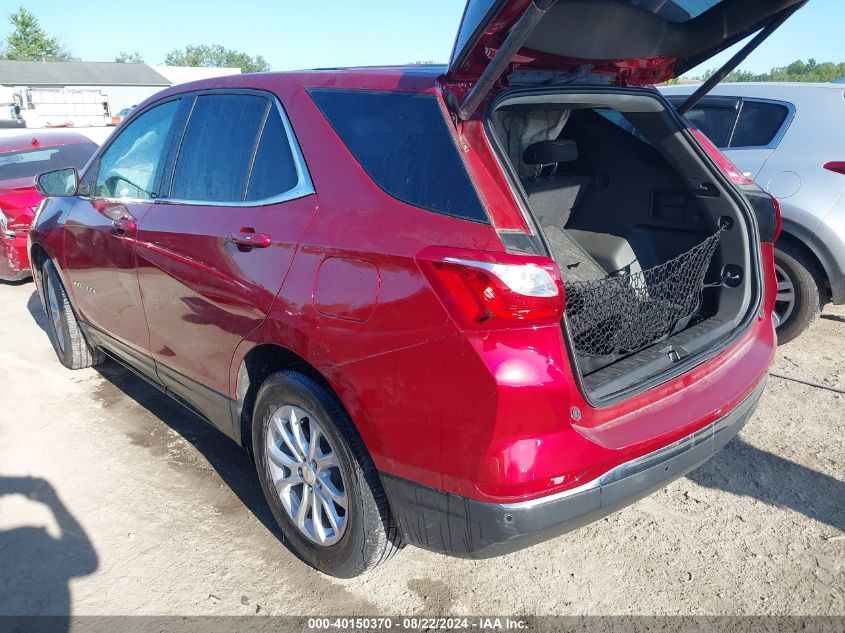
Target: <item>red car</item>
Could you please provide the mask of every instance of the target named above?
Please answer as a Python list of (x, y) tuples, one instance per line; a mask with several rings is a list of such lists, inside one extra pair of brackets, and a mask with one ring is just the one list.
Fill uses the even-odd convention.
[(42, 175), (38, 184), (53, 197), (43, 206), (30, 236), (30, 252), (59, 360), (70, 369), (95, 365), (110, 356), (130, 366), (251, 452), (269, 506), (291, 545), (307, 563), (336, 576), (353, 576), (387, 559), (404, 543), (464, 557), (492, 557), (577, 528), (640, 498), (707, 460), (742, 428), (758, 403), (775, 347), (772, 310), (776, 292), (772, 247), (780, 221), (774, 200), (741, 177), (650, 85), (685, 71), (754, 31), (770, 32), (802, 3), (795, 0), (481, 2), (469, 1), (449, 67), (338, 69), (232, 76), (169, 88), (133, 110), (80, 176), (70, 169)]
[(85, 136), (74, 133), (58, 133), (43, 135), (34, 133), (0, 138), (0, 281), (18, 281), (28, 278), (31, 274), (27, 250), (27, 236), (34, 213), (43, 198), (35, 189), (35, 176), (41, 172), (69, 167), (81, 168), (99, 147)]

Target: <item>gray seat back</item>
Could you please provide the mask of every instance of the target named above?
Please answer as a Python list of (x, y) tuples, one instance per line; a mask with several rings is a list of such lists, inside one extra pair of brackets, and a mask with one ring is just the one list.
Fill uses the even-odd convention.
[(562, 173), (562, 165), (575, 161), (578, 157), (578, 148), (574, 141), (566, 139), (555, 139), (536, 142), (527, 147), (522, 158), (526, 164), (534, 166), (535, 170), (533, 177), (522, 182), (535, 215), (542, 226), (554, 226), (564, 228), (590, 181), (590, 176)]
[(590, 176), (559, 174), (539, 180), (529, 180), (522, 183), (528, 196), (529, 203), (539, 223), (543, 226), (556, 226), (563, 229), (590, 182)]

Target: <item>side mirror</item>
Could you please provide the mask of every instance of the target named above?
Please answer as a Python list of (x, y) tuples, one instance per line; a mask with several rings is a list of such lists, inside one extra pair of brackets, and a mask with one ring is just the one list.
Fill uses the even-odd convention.
[(78, 187), (78, 171), (74, 168), (66, 168), (59, 170), (43, 173), (36, 177), (36, 188), (40, 194), (46, 197), (68, 197), (76, 194)]

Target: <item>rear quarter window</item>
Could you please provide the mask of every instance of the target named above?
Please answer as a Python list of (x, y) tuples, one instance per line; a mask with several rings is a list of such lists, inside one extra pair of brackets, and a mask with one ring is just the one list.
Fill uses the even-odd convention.
[(775, 138), (784, 124), (789, 114), (788, 108), (780, 104), (747, 100), (743, 103), (730, 144), (730, 148), (753, 147), (761, 147), (768, 146)]
[(403, 202), (437, 213), (477, 222), (490, 223), (459, 154), (443, 113), (435, 97), (408, 93), (389, 93), (358, 90), (310, 90), (309, 94), (338, 135), (370, 178), (389, 195)]
[(270, 199), (288, 191), (297, 185), (298, 179), (294, 156), (279, 112), (276, 108), (272, 107), (263, 128), (249, 179), (246, 200), (251, 201), (258, 201)]

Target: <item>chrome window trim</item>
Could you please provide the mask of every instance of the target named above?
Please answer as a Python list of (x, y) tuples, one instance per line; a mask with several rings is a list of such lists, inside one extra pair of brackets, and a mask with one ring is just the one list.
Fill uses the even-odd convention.
[(147, 198), (143, 199), (139, 198), (118, 198), (96, 197), (88, 195), (78, 195), (77, 199), (89, 201), (97, 201), (109, 203), (130, 204), (150, 204), (158, 200), (155, 198)]
[(143, 202), (157, 204), (163, 204), (175, 206), (194, 206), (246, 208), (266, 206), (294, 200), (314, 194), (313, 188), (309, 190), (305, 188), (298, 187), (277, 196), (257, 201), (232, 201), (228, 202), (195, 200), (187, 200), (167, 198), (157, 198)]
[[(284, 108), (277, 96), (267, 91), (246, 89), (242, 90), (221, 89), (221, 90), (210, 89), (193, 92), (181, 93), (177, 96), (182, 97), (221, 94), (259, 94), (271, 101), (280, 115), (297, 173), (297, 184), (290, 189), (276, 196), (256, 201), (219, 201), (189, 200), (166, 197), (136, 198), (110, 198), (86, 196), (77, 196), (81, 200), (95, 200), (111, 203), (134, 204), (157, 204), (223, 207), (259, 207), (286, 202), (305, 197), (316, 193), (306, 162), (297, 138)], [(166, 99), (146, 107), (145, 111), (170, 99)], [(173, 168), (175, 170), (178, 165), (178, 157)], [(108, 149), (98, 155), (97, 159)]]

